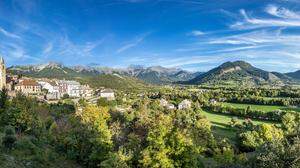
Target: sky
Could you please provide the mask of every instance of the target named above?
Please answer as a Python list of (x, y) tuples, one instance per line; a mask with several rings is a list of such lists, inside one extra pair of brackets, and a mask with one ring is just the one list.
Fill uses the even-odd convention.
[(133, 65), (176, 67), (193, 71), (206, 71), (227, 61), (244, 60), (259, 68), (271, 71), (287, 72), (300, 70), (300, 0), (48, 0), (0, 0), (0, 54), (5, 60), (8, 65), (42, 64), (51, 61), (62, 63), (66, 65), (95, 65), (113, 67), (125, 67)]

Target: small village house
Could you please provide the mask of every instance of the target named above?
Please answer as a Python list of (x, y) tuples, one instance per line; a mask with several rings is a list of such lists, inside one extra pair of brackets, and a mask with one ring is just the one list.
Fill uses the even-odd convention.
[(104, 89), (100, 91), (100, 97), (105, 98), (108, 100), (114, 100), (115, 98), (114, 91), (111, 89)]
[(42, 88), (40, 84), (38, 84), (35, 80), (29, 79), (21, 79), (17, 85), (16, 83), (15, 90), (18, 91), (19, 91), (25, 94), (37, 94), (41, 93)]
[(191, 102), (188, 100), (187, 99), (183, 100), (180, 104), (179, 102), (178, 108), (179, 110), (186, 109), (192, 108), (191, 107)]

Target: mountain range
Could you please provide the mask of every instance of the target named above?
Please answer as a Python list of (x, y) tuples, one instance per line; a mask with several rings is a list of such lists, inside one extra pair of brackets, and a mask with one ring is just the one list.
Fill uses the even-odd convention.
[(98, 77), (102, 75), (117, 77), (125, 79), (123, 78), (137, 79), (152, 84), (170, 84), (174, 83), (189, 84), (218, 84), (231, 83), (251, 85), (268, 84), (283, 84), (294, 83), (300, 80), (300, 70), (298, 71), (284, 74), (277, 72), (269, 72), (255, 67), (244, 61), (235, 61), (233, 62), (226, 62), (219, 66), (207, 72), (191, 72), (177, 68), (167, 68), (160, 66), (142, 67), (144, 66), (133, 65), (126, 68), (118, 68), (102, 67), (96, 64), (92, 64), (85, 66), (65, 66), (61, 64), (51, 62), (46, 64), (21, 66), (12, 66), (8, 68), (8, 71), (14, 74), (22, 74), (26, 76), (36, 77), (59, 78), (69, 78)]
[(141, 66), (136, 66), (132, 65), (127, 68), (119, 68), (101, 67), (97, 65), (79, 66), (74, 66), (70, 67), (57, 63), (50, 62), (50, 63), (38, 65), (18, 66), (12, 66), (8, 68), (8, 71), (14, 74), (22, 74), (28, 76), (37, 77), (60, 78), (68, 78), (90, 76), (95, 76), (103, 74), (108, 75), (117, 75), (136, 78), (152, 84), (164, 84), (176, 82), (181, 81), (186, 81), (192, 79), (201, 73), (197, 72), (191, 72), (176, 68), (167, 68), (160, 66), (145, 67)]

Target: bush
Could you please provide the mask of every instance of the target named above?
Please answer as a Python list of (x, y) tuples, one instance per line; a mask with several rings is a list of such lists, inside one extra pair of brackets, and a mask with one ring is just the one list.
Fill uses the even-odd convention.
[(37, 152), (37, 148), (36, 145), (32, 143), (31, 139), (29, 137), (25, 137), (19, 140), (18, 141), (15, 146), (16, 148), (17, 149), (24, 152), (29, 155), (34, 154), (38, 153)]
[(13, 127), (9, 126), (5, 128), (5, 135), (2, 140), (2, 143), (4, 147), (8, 149), (12, 149), (12, 148), (17, 140), (16, 136), (15, 135), (15, 131)]

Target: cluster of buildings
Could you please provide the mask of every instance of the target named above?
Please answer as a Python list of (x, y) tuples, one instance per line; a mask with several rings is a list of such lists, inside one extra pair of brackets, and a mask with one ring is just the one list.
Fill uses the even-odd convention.
[[(161, 106), (169, 110), (173, 110), (176, 109), (175, 105), (170, 103), (166, 100), (164, 99), (160, 99), (160, 106)], [(186, 99), (184, 100), (178, 104), (178, 109), (180, 110), (187, 109), (191, 108), (192, 102)]]
[(54, 99), (59, 99), (66, 95), (69, 97), (76, 97), (74, 98), (81, 97), (87, 98), (93, 96), (93, 90), (87, 85), (82, 85), (78, 82), (76, 81), (64, 80), (59, 80), (39, 79), (35, 80), (30, 78), (14, 78), (11, 82), (6, 84), (6, 86), (5, 86), (11, 95), (15, 94), (16, 92), (20, 92), (26, 95), (41, 95), (45, 96), (45, 98), (49, 100)]
[[(81, 85), (79, 82), (71, 80), (51, 80), (46, 78), (41, 79), (21, 78), (16, 75), (6, 75), (6, 69), (3, 58), (1, 56), (0, 63), (0, 89), (7, 88), (9, 96), (14, 96), (18, 91), (26, 95), (32, 95), (41, 96), (48, 100), (56, 100), (61, 98), (65, 96), (76, 98), (89, 98), (93, 96), (93, 89), (88, 86), (90, 85)], [(115, 99), (113, 90), (109, 89), (104, 89), (100, 91), (100, 97), (103, 97), (109, 100)]]

